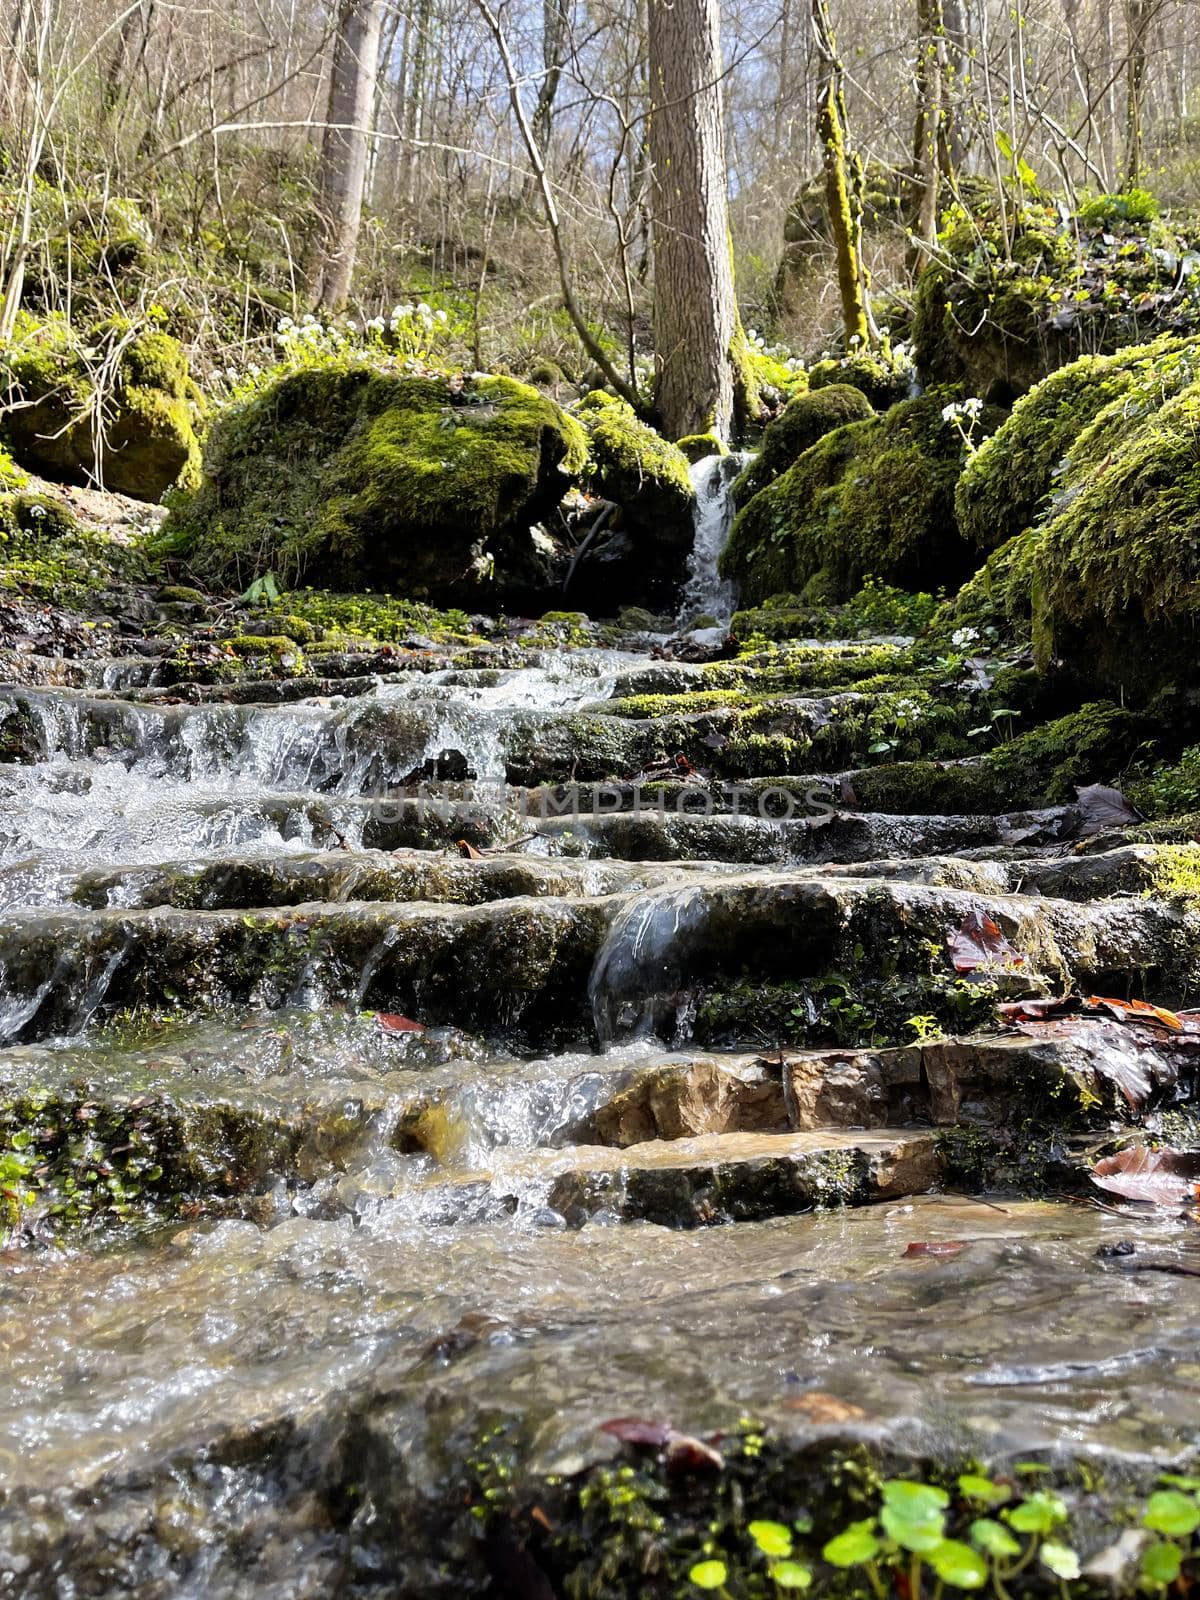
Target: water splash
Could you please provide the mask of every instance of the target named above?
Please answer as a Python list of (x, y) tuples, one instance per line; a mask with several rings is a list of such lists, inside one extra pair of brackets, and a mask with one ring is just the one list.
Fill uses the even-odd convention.
[(679, 626), (686, 626), (698, 616), (709, 616), (722, 626), (727, 625), (736, 606), (737, 592), (734, 583), (718, 574), (718, 560), (728, 540), (735, 510), (730, 492), (734, 481), (751, 457), (748, 453), (735, 452), (705, 457), (691, 467), (691, 476), (696, 495), (694, 544), (690, 555), (678, 616)]

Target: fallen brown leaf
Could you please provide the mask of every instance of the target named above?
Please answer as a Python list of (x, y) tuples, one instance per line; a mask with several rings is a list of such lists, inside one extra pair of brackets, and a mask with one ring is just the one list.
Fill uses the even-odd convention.
[(1092, 1181), (1099, 1187), (1124, 1198), (1170, 1208), (1182, 1206), (1193, 1198), (1196, 1183), (1200, 1176), (1200, 1152), (1180, 1152), (1168, 1147), (1153, 1149), (1145, 1145), (1131, 1145), (1113, 1155), (1097, 1162), (1091, 1172)]
[(958, 928), (950, 930), (947, 936), (947, 946), (955, 971), (967, 974), (978, 969), (1013, 968), (1024, 964), (1024, 957), (1014, 949), (1000, 927), (987, 913), (977, 910), (967, 914)]
[(1121, 1022), (1133, 1021), (1152, 1025), (1159, 1024), (1173, 1031), (1183, 1031), (1184, 1024), (1176, 1013), (1140, 1000), (1123, 1000), (1089, 995), (1083, 1002), (1085, 1008), (1107, 1011)]

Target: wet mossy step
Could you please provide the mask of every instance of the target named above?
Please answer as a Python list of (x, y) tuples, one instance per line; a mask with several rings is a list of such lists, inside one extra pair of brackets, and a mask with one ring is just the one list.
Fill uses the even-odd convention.
[[(442, 1220), (473, 1220), (511, 1210), (513, 1168), (554, 1148), (599, 1140), (603, 1107), (654, 1073), (694, 1070), (731, 1110), (730, 1086), (759, 1098), (758, 1129), (785, 1132), (780, 1088), (752, 1058), (718, 1060), (698, 1051), (634, 1061), (624, 1054), (524, 1060), (489, 1055), (479, 1041), (451, 1030), (397, 1031), (369, 1016), (292, 1014), (167, 1030), (154, 1042), (133, 1044), (110, 1038), (63, 1048), (27, 1046), (0, 1051), (0, 1147), (27, 1153), (31, 1204), (22, 1216), (22, 1233), (34, 1237), (80, 1222), (106, 1222), (185, 1211), (272, 1219), (292, 1204), (278, 1189), (284, 1183), (304, 1214), (338, 1215), (385, 1198), (428, 1218), (432, 1208)], [(737, 1100), (738, 1127), (750, 1126), (749, 1099)], [(462, 1200), (461, 1213), (447, 1218), (446, 1198)], [(87, 1207), (70, 1198), (86, 1186)], [(716, 1094), (704, 1117), (715, 1122)], [(501, 1175), (492, 1193), (492, 1164)]]
[[(611, 810), (621, 796), (599, 792), (594, 797), (597, 814), (590, 814), (586, 802), (566, 816), (557, 815), (565, 796), (544, 791), (525, 798), (523, 815), (562, 852), (602, 859), (653, 862), (701, 860), (764, 866), (799, 864), (855, 863), (868, 875), (879, 861), (890, 875), (889, 858), (931, 855), (941, 857), (963, 851), (1000, 853), (1014, 849), (1018, 840), (1026, 849), (1058, 844), (1071, 837), (1072, 819), (1064, 808), (996, 816), (908, 816), (821, 809), (831, 804), (831, 791), (814, 786), (811, 792), (795, 796), (797, 815), (786, 818), (756, 815), (754, 796), (747, 798), (748, 810), (735, 813), (715, 807), (711, 816), (672, 809), (672, 797), (663, 794), (661, 807), (652, 794), (637, 802), (638, 810)], [(763, 793), (763, 808), (770, 810), (776, 802)], [(1016, 886), (1008, 879), (994, 886), (1003, 890)], [(780, 788), (777, 799), (791, 792)]]
[[(261, 757), (254, 743), (278, 743), (289, 728), (304, 732), (301, 745), (285, 747), (280, 758), (311, 770), (319, 787), (351, 787), (359, 792), (376, 783), (399, 783), (437, 752), (435, 741), (453, 750), (458, 739), (470, 746), (472, 707), (459, 707), (463, 732), (445, 731), (446, 694), (354, 697), (325, 706), (318, 700), (273, 705), (257, 703), (161, 704), (154, 700), (17, 686), (6, 689), (0, 699), (0, 732), (10, 759), (38, 762), (56, 754), (134, 761), (148, 757), (185, 776), (210, 771), (256, 770)], [(826, 771), (838, 772), (859, 744), (868, 703), (861, 695), (850, 694), (816, 699), (789, 698), (771, 702), (748, 714), (727, 710), (634, 720), (604, 713), (528, 707), (507, 711), (497, 750), (508, 783), (524, 787), (563, 782), (598, 783), (651, 771), (678, 756), (721, 777), (807, 772), (823, 758)], [(271, 777), (284, 782), (288, 766)]]
[[(1131, 988), (1170, 1000), (1193, 976), (1196, 913), (1154, 899), (1114, 899), (1093, 904), (976, 892), (905, 881), (792, 872), (696, 871), (677, 881), (631, 893), (511, 898), (477, 905), (375, 902), (319, 903), (259, 910), (8, 910), (0, 919), (4, 1037), (25, 1041), (66, 1032), (125, 1009), (193, 1012), (207, 1007), (348, 1001), (538, 1044), (624, 1035), (629, 1028), (652, 1026), (669, 1038), (682, 1017), (693, 1017), (702, 1043), (768, 1026), (768, 1014), (747, 995), (746, 983), (788, 988), (798, 1015), (833, 982), (893, 1037), (910, 1014), (987, 1006), (995, 993), (1061, 992), (1074, 983), (1107, 993)], [(956, 976), (946, 946), (952, 932), (991, 917), (1006, 941), (972, 977)]]
[[(427, 1222), (481, 1221), (540, 1203), (575, 1225), (602, 1208), (622, 1218), (687, 1225), (785, 1213), (808, 1204), (863, 1203), (903, 1182), (922, 1190), (937, 1184), (977, 1191), (1086, 1187), (1091, 1151), (1131, 1132), (1134, 1104), (1146, 1137), (1153, 1137), (1178, 1101), (1193, 1097), (1200, 1068), (1200, 1034), (1171, 1038), (1097, 1019), (895, 1048), (725, 1053), (693, 1050), (527, 1060), (491, 1055), (478, 1040), (447, 1029), (396, 1031), (369, 1016), (285, 1014), (170, 1030), (140, 1045), (109, 1038), (63, 1048), (21, 1047), (0, 1052), (0, 1143), (27, 1152), (38, 1180), (22, 1231), (36, 1236), (43, 1217), (71, 1219), (70, 1190), (104, 1177), (78, 1222), (197, 1210), (269, 1220), (290, 1207), (331, 1216), (389, 1200)], [(882, 1141), (903, 1145), (904, 1176), (883, 1179), (874, 1159)], [(837, 1186), (833, 1151), (850, 1161)]]
[[(233, 856), (122, 867), (82, 869), (46, 868), (36, 885), (39, 904), (98, 910), (114, 909), (259, 910), (315, 903), (379, 902), (475, 905), (523, 897), (589, 897), (641, 890), (688, 877), (689, 867), (571, 859), (498, 852), (479, 859), (464, 857), (459, 850), (360, 851), (338, 848), (315, 853)], [(30, 891), (30, 866), (23, 862), (10, 869), (0, 868), (0, 903), (18, 904)]]
[[(471, 904), (528, 896), (597, 896), (651, 889), (726, 869), (739, 874), (758, 844), (768, 861), (795, 868), (809, 846), (813, 876), (889, 879), (991, 894), (1043, 895), (1082, 902), (1113, 896), (1148, 896), (1163, 888), (1177, 869), (1178, 848), (1131, 844), (1100, 854), (1047, 860), (1020, 854), (1003, 860), (981, 852), (971, 858), (936, 855), (889, 859), (864, 854), (874, 831), (881, 841), (905, 845), (940, 844), (973, 837), (968, 820), (948, 821), (946, 833), (929, 838), (905, 819), (869, 819), (886, 827), (859, 829), (858, 822), (817, 835), (790, 835), (791, 850), (767, 853), (769, 823), (758, 826), (683, 819), (661, 830), (679, 848), (672, 854), (630, 849), (620, 828), (602, 829), (606, 851), (596, 850), (595, 824), (551, 832), (566, 853), (545, 854), (494, 847), (486, 856), (470, 858), (458, 847), (431, 849), (354, 850), (347, 845), (314, 852), (234, 855), (126, 866), (79, 868), (23, 858), (0, 868), (0, 906), (62, 906), (93, 910), (134, 909), (256, 910), (316, 902), (429, 902)], [(868, 836), (861, 851), (854, 848), (863, 830)], [(335, 814), (342, 827), (354, 831), (344, 815)]]

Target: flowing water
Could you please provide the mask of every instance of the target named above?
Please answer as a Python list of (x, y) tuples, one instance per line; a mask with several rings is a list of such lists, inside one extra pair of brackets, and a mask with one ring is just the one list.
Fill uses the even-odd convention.
[(735, 607), (737, 598), (735, 586), (718, 572), (718, 560), (727, 542), (735, 509), (729, 491), (734, 480), (752, 458), (751, 454), (731, 452), (703, 458), (692, 466), (691, 475), (696, 494), (696, 533), (679, 610), (679, 622), (687, 627), (696, 617), (709, 616), (718, 626), (727, 626)]
[[(531, 1467), (567, 1472), (605, 1452), (596, 1425), (634, 1411), (717, 1430), (749, 1410), (792, 1430), (807, 1426), (797, 1399), (818, 1390), (858, 1408), (868, 1434), (994, 1451), (1056, 1446), (1168, 1460), (1200, 1425), (1195, 1356), (1200, 1304), (1189, 1276), (1115, 1274), (1095, 1252), (1118, 1237), (1185, 1269), (1196, 1247), (1178, 1223), (1018, 1199), (983, 1205), (907, 1177), (935, 1148), (928, 1129), (790, 1122), (757, 1049), (718, 1055), (693, 1046), (696, 977), (721, 957), (786, 964), (825, 939), (800, 859), (867, 862), (832, 883), (849, 899), (923, 865), (872, 867), (870, 851), (937, 861), (962, 842), (961, 870), (1008, 893), (1007, 867), (980, 859), (1004, 819), (850, 819), (878, 829), (855, 857), (842, 835), (766, 818), (640, 819), (666, 849), (644, 849), (599, 822), (561, 820), (524, 838), (514, 751), (555, 739), (655, 665), (637, 654), (587, 650), (396, 671), (365, 692), (282, 705), (167, 704), (117, 662), (71, 688), (9, 688), (6, 698), (32, 731), (32, 760), (0, 767), (0, 1020), (5, 1100), (49, 1108), (71, 1128), (120, 1128), (108, 1160), (148, 1139), (156, 1160), (125, 1224), (57, 1233), (37, 1203), (0, 1279), (0, 1339), (7, 1379), (0, 1405), (0, 1593), (67, 1594), (468, 1593), (417, 1560), (419, 1533), (387, 1534), (382, 1508), (404, 1485), (433, 1505), (453, 1454), (497, 1414), (524, 1418)], [(464, 857), (454, 847), (459, 818), (429, 820), (413, 790), (437, 771), (492, 787), (492, 836), (520, 852)], [(728, 497), (702, 503), (686, 607), (727, 618), (734, 599), (714, 575)], [(645, 1087), (685, 1070), (754, 1113), (677, 1127)], [(806, 1173), (828, 1154), (868, 1164), (878, 1205), (814, 1212)], [(964, 1243), (953, 1260), (905, 1258), (906, 1245), (934, 1238)], [(700, 485), (727, 484), (735, 466), (726, 457), (695, 469)], [(379, 1570), (379, 1550), (409, 1552), (411, 1571)], [(346, 1509), (347, 1484), (375, 1516)]]

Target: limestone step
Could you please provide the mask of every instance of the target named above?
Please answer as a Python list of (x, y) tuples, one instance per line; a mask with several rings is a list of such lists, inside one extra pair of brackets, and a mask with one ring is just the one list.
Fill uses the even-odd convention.
[(729, 1133), (634, 1145), (621, 1150), (590, 1146), (526, 1155), (489, 1174), (494, 1198), (510, 1187), (516, 1196), (546, 1185), (546, 1204), (575, 1227), (598, 1215), (679, 1227), (789, 1215), (821, 1205), (861, 1204), (927, 1192), (938, 1184), (941, 1168), (936, 1135), (921, 1129), (878, 1129), (863, 1133), (828, 1130), (799, 1133)]

